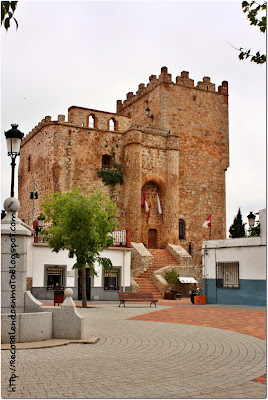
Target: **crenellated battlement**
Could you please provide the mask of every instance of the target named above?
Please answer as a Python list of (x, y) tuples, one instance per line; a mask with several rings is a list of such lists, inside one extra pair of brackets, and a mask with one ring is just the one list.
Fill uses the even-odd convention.
[(66, 123), (65, 119), (65, 115), (58, 115), (58, 117), (57, 121), (52, 121), (52, 117), (51, 116), (47, 116), (40, 121), (24, 138), (22, 142), (22, 146), (23, 145), (31, 138), (42, 128), (47, 125), (58, 123)]
[(204, 91), (214, 92), (223, 95), (228, 95), (228, 82), (223, 80), (222, 84), (218, 88), (218, 93), (215, 89), (215, 84), (211, 83), (210, 77), (203, 77), (203, 81), (198, 82), (195, 87), (194, 80), (189, 78), (189, 72), (183, 70), (180, 75), (176, 77), (176, 81), (172, 83), (172, 76), (168, 72), (167, 67), (163, 67), (162, 66), (160, 76), (152, 75), (149, 78), (149, 82), (146, 86), (144, 83), (139, 84), (136, 94), (132, 92), (127, 93), (125, 101), (117, 100), (117, 112), (120, 113), (123, 109), (137, 100), (141, 97), (149, 92), (155, 87), (162, 83), (169, 83), (175, 85), (183, 86)]

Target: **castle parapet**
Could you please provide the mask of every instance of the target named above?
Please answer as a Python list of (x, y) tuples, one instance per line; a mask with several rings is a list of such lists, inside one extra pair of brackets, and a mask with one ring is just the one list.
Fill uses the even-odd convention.
[(176, 76), (176, 83), (172, 82), (172, 76), (168, 72), (168, 68), (162, 66), (160, 76), (152, 75), (149, 78), (149, 82), (146, 86), (144, 83), (139, 84), (138, 90), (135, 95), (131, 92), (127, 93), (126, 100), (117, 100), (117, 113), (120, 113), (126, 107), (131, 104), (138, 99), (152, 90), (153, 88), (162, 83), (169, 83), (175, 85), (183, 86), (204, 91), (219, 93), (221, 95), (228, 95), (228, 84), (225, 80), (222, 84), (218, 89), (218, 92), (216, 92), (215, 88), (215, 84), (210, 82), (210, 77), (203, 77), (203, 81), (198, 82), (196, 86), (195, 85), (194, 80), (189, 78), (189, 72), (185, 71), (182, 71), (180, 76)]
[(215, 92), (215, 84), (211, 83), (210, 81), (210, 77), (203, 77), (203, 81), (202, 82), (198, 82), (197, 84), (197, 88), (203, 90), (205, 90)]
[(227, 81), (223, 81), (221, 86), (218, 87), (218, 92), (221, 94), (228, 95), (228, 83)]
[[(51, 116), (47, 116), (41, 120), (24, 138), (22, 142), (22, 144), (26, 143), (29, 139), (35, 135), (41, 128), (47, 125), (55, 122), (56, 121), (52, 121), (52, 117)], [(65, 123), (65, 116), (63, 115), (59, 115), (58, 118), (58, 122), (63, 123), (61, 122)], [(57, 123), (57, 120), (56, 122)]]
[(159, 81), (162, 82), (172, 82), (172, 75), (167, 73), (169, 72), (168, 71), (167, 67), (162, 67), (161, 70), (161, 74), (159, 76)]
[(185, 71), (182, 71), (180, 76), (177, 76), (176, 79), (176, 84), (188, 87), (194, 87), (194, 80), (189, 78), (189, 72)]
[(51, 122), (51, 116), (47, 116), (41, 120), (42, 121), (38, 123), (29, 133), (24, 139), (23, 142), (27, 139), (27, 140), (31, 137), (39, 130), (45, 125)]
[(63, 123), (65, 123), (65, 115), (58, 115), (58, 122)]

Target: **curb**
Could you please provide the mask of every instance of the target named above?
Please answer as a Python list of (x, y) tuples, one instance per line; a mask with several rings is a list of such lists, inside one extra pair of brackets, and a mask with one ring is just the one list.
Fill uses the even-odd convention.
[[(78, 340), (74, 339), (52, 339), (38, 342), (16, 343), (15, 342), (16, 350), (33, 349), (47, 348), (56, 347), (62, 346), (70, 344), (95, 344), (99, 341), (99, 337), (90, 337), (92, 338), (87, 338)], [(10, 344), (1, 344), (1, 350), (11, 350), (10, 348)]]

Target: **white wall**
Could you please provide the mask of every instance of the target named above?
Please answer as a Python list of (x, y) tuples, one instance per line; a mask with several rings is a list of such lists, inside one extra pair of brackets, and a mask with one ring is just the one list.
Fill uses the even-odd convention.
[[(50, 265), (67, 266), (67, 279), (66, 286), (71, 286), (71, 287), (75, 286), (74, 277), (74, 272), (72, 268), (76, 260), (75, 258), (72, 259), (68, 257), (68, 251), (66, 250), (61, 251), (58, 253), (52, 252), (50, 248), (46, 245), (42, 244), (32, 244), (32, 254), (33, 252), (32, 260), (33, 264), (32, 268), (33, 272), (33, 287), (44, 287), (44, 265)], [(70, 278), (70, 271), (72, 276)]]
[[(127, 249), (124, 250), (116, 248), (110, 248), (112, 249), (107, 249), (102, 252), (101, 255), (103, 257), (108, 258), (111, 260), (114, 267), (121, 267), (121, 273), (120, 282), (122, 287), (123, 285), (123, 276), (125, 281), (125, 283), (124, 281), (125, 286), (130, 286), (130, 280), (131, 258), (131, 253), (130, 249), (126, 250)], [(94, 287), (102, 287), (103, 285), (102, 268), (98, 263), (95, 263), (94, 267), (98, 275), (94, 277)], [(124, 275), (123, 269), (124, 263), (125, 265), (125, 273)], [(125, 257), (125, 261), (124, 262), (124, 257)], [(125, 256), (124, 255), (125, 252)]]
[[(76, 261), (76, 257), (72, 259), (68, 257), (68, 250), (61, 251), (58, 253), (52, 252), (48, 246), (43, 244), (32, 244), (28, 254), (30, 255), (29, 259), (33, 263), (29, 267), (29, 271), (32, 270), (33, 284), (34, 287), (44, 287), (44, 265), (50, 265), (67, 266), (67, 281), (66, 286), (75, 286), (75, 271), (71, 269)], [(111, 248), (103, 251), (100, 255), (110, 259), (114, 267), (121, 267), (121, 285), (123, 285), (123, 276), (124, 254), (125, 252), (125, 286), (130, 286), (131, 251), (128, 249)], [(94, 277), (94, 287), (101, 287), (103, 284), (102, 269), (97, 262), (95, 265), (95, 269), (99, 276)]]
[[(206, 253), (203, 257), (204, 262), (203, 271), (204, 277), (212, 279), (216, 279), (216, 262), (224, 262), (239, 261), (239, 279), (266, 280), (266, 246), (261, 245), (257, 246), (235, 246), (235, 243), (233, 246), (212, 248), (207, 248)], [(243, 241), (246, 241), (250, 238), (244, 238)], [(235, 239), (229, 239), (230, 241)]]
[(216, 262), (239, 261), (239, 279), (264, 280), (266, 279), (266, 209), (259, 211), (259, 217), (261, 228), (261, 237), (252, 237), (218, 240), (204, 241), (202, 249), (203, 257), (203, 275), (205, 278), (216, 279)]
[(261, 234), (262, 244), (266, 244), (266, 230), (267, 224), (266, 209), (263, 209), (259, 211), (259, 220), (261, 229), (260, 236)]

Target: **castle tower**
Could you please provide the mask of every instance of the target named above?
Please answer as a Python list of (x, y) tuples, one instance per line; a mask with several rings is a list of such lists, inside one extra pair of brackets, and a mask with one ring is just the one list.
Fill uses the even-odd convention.
[[(38, 187), (39, 199), (35, 203), (35, 217), (41, 210), (41, 203), (45, 193), (51, 190), (63, 192), (79, 185), (82, 189), (99, 188), (112, 197), (116, 204), (121, 229), (130, 228), (132, 233), (131, 240), (135, 242), (143, 242), (148, 248), (165, 248), (168, 243), (181, 245), (187, 250), (198, 253), (203, 240), (209, 239), (209, 232), (201, 226), (208, 216), (212, 214), (212, 239), (225, 238), (225, 173), (229, 164), (228, 125), (228, 85), (226, 81), (216, 90), (209, 77), (205, 77), (196, 85), (185, 70), (173, 81), (166, 67), (162, 67), (160, 76), (150, 75), (148, 85), (141, 83), (136, 94), (129, 92), (124, 101), (117, 100), (117, 112), (113, 113), (73, 106), (69, 108), (67, 122), (61, 114), (56, 122), (47, 117), (41, 121), (23, 141), (21, 149), (21, 157), (19, 169), (19, 198), (22, 205), (20, 215), (27, 223), (32, 213), (32, 203), (29, 196), (35, 181)], [(102, 168), (113, 168), (114, 161), (123, 165), (124, 183), (113, 188), (103, 182), (97, 173)], [(151, 211), (149, 215), (141, 203), (143, 192)], [(162, 213), (158, 212), (160, 203)]]
[(209, 238), (208, 233), (201, 226), (210, 213), (212, 217), (212, 238), (225, 238), (226, 230), (225, 189), (225, 172), (229, 165), (228, 93), (228, 84), (225, 80), (216, 92), (214, 84), (210, 82), (210, 78), (206, 77), (195, 85), (188, 72), (184, 71), (176, 79), (176, 83), (173, 83), (167, 68), (163, 67), (158, 78), (154, 75), (150, 76), (148, 85), (140, 84), (136, 94), (128, 93), (125, 101), (117, 100), (117, 114), (131, 117), (133, 126), (137, 126), (143, 132), (142, 147), (142, 178), (141, 192), (146, 181), (146, 192), (150, 193), (153, 184), (160, 188), (158, 181), (162, 183), (163, 220), (161, 224), (155, 224), (141, 216), (142, 225), (141, 230), (142, 241), (148, 244), (149, 229), (155, 229), (160, 237), (157, 247), (165, 246), (168, 242), (181, 244), (188, 250), (199, 249), (202, 241)]

